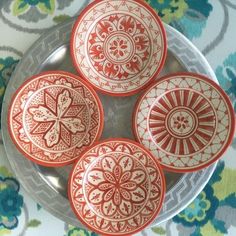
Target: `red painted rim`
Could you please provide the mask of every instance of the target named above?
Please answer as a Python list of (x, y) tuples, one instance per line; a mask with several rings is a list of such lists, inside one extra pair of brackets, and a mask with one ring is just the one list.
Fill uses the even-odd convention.
[[(77, 160), (74, 164), (69, 176), (68, 181), (68, 196), (70, 204), (75, 214), (80, 221), (82, 223), (89, 229), (99, 234), (106, 236), (114, 236), (114, 234), (107, 234), (102, 231), (99, 231), (93, 228), (85, 222), (83, 218), (78, 214), (73, 202), (71, 194), (72, 177), (73, 175), (78, 162), (82, 159), (85, 154), (98, 145), (101, 145), (110, 142), (124, 142), (132, 144), (137, 146), (149, 155), (159, 168), (159, 173), (163, 184), (162, 187), (162, 194), (160, 198), (160, 203), (158, 208), (152, 218), (147, 222), (139, 229), (130, 233), (134, 234), (137, 233), (141, 231), (154, 221), (154, 220), (157, 216), (161, 210), (164, 200), (166, 192), (166, 183), (164, 173), (160, 164), (156, 159), (151, 153), (149, 150), (148, 150), (143, 146), (141, 144), (129, 139), (123, 138), (110, 138), (105, 140), (97, 142), (96, 142), (81, 154), (81, 158)], [(121, 234), (119, 235), (126, 236), (130, 236), (130, 234)]]
[[(124, 97), (133, 95), (148, 87), (150, 85), (160, 72), (164, 66), (167, 55), (167, 37), (165, 29), (163, 24), (157, 13), (149, 4), (144, 1), (140, 0), (133, 0), (133, 1), (138, 3), (148, 9), (152, 14), (155, 18), (159, 24), (163, 37), (163, 47), (164, 45), (163, 53), (160, 65), (158, 69), (150, 79), (144, 84), (140, 87), (135, 89), (135, 90), (129, 92), (119, 93), (115, 93), (104, 90), (99, 87), (95, 86), (94, 84), (89, 82), (94, 88), (95, 89), (100, 92), (107, 95), (114, 96)], [(105, 0), (95, 0), (86, 7), (81, 13), (78, 17), (73, 26), (70, 41), (70, 52), (73, 64), (75, 68), (81, 77), (86, 80), (89, 81), (80, 69), (76, 62), (75, 50), (74, 45), (76, 29), (78, 25), (83, 17), (87, 12), (89, 10), (98, 3), (99, 3)]]
[(136, 121), (136, 116), (138, 112), (138, 108), (143, 99), (151, 89), (152, 89), (158, 84), (173, 77), (190, 76), (198, 78), (208, 83), (217, 90), (224, 99), (228, 106), (231, 120), (231, 124), (228, 141), (227, 142), (221, 151), (212, 159), (206, 163), (196, 167), (190, 168), (189, 167), (185, 168), (178, 168), (168, 166), (160, 162), (159, 162), (162, 167), (166, 170), (171, 172), (182, 173), (186, 173), (196, 171), (198, 171), (209, 166), (218, 160), (226, 151), (232, 142), (233, 140), (236, 127), (235, 116), (234, 110), (231, 102), (228, 96), (222, 88), (212, 80), (205, 76), (200, 74), (188, 72), (181, 72), (179, 73), (175, 73), (164, 76), (160, 78), (156, 81), (151, 84), (147, 89), (138, 99), (136, 103), (133, 111), (132, 122), (132, 128), (135, 139), (137, 142), (141, 143), (138, 133), (136, 129), (137, 124)]
[(59, 167), (71, 164), (75, 162), (78, 157), (68, 161), (62, 162), (54, 162), (52, 163), (40, 161), (33, 158), (26, 153), (17, 143), (14, 137), (10, 127), (11, 127), (11, 123), (10, 116), (12, 106), (18, 94), (18, 92), (30, 82), (35, 79), (42, 76), (51, 75), (55, 74), (68, 76), (80, 81), (93, 95), (98, 105), (98, 109), (100, 118), (99, 128), (97, 134), (95, 138), (95, 142), (97, 139), (98, 141), (101, 136), (103, 130), (104, 122), (104, 113), (102, 104), (97, 94), (88, 82), (83, 80), (77, 75), (64, 71), (63, 71), (57, 70), (59, 71), (49, 71), (40, 73), (36, 75), (34, 75), (30, 77), (19, 86), (14, 94), (11, 99), (10, 105), (9, 106), (7, 122), (8, 122), (8, 129), (11, 139), (19, 151), (28, 159), (34, 162), (34, 163), (48, 167)]

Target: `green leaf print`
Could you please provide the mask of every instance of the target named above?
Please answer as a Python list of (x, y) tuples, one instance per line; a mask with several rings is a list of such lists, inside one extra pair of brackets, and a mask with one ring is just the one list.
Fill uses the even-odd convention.
[(152, 230), (152, 231), (157, 234), (161, 235), (165, 235), (166, 234), (166, 230), (165, 232), (164, 228), (160, 227), (154, 227), (150, 229)]
[(33, 219), (29, 221), (27, 225), (28, 229), (29, 227), (34, 228), (38, 227), (41, 223), (42, 222), (36, 219)]

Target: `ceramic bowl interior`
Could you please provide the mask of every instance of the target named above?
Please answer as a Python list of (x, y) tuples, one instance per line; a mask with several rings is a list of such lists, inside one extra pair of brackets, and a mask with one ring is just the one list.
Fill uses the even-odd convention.
[(67, 72), (57, 71), (50, 71), (36, 75), (26, 80), (17, 90), (12, 99), (9, 111), (8, 124), (9, 131), (13, 141), (25, 157), (41, 165), (50, 166), (61, 166), (73, 163), (87, 147), (100, 138), (103, 128), (103, 109), (99, 98), (91, 86), (80, 78)]
[(170, 171), (181, 172), (188, 172), (200, 170), (210, 165), (219, 159), (227, 149), (231, 143), (234, 135), (235, 123), (234, 111), (229, 98), (226, 94), (217, 84), (206, 77), (199, 74), (191, 73), (179, 73), (171, 75), (171, 74), (161, 78), (146, 90), (137, 103), (134, 113), (133, 122), (134, 132), (137, 140), (145, 146), (153, 155), (157, 157), (163, 168)]
[(161, 167), (155, 158), (139, 144), (131, 140), (118, 138), (113, 138), (97, 143), (85, 151), (77, 162), (72, 170), (68, 184), (69, 188), (68, 194), (72, 208), (80, 221), (93, 231), (103, 235), (128, 235), (136, 233), (148, 226), (158, 214), (163, 204), (165, 192), (165, 178)]
[(165, 30), (163, 25), (157, 14), (145, 1), (121, 0), (111, 1), (105, 0), (103, 1), (95, 1), (85, 8), (78, 18), (74, 26), (71, 37), (71, 53), (74, 64), (80, 74), (92, 84), (95, 88), (104, 93), (115, 96), (128, 96), (138, 92), (145, 87), (159, 74), (165, 63), (167, 47)]

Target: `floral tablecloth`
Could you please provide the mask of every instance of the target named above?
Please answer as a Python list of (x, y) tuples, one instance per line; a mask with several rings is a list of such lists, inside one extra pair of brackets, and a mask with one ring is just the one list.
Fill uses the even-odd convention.
[[(163, 20), (181, 32), (187, 37), (201, 50), (208, 60), (215, 72), (220, 84), (230, 97), (236, 112), (236, 33), (235, 29), (236, 15), (236, 0), (146, 0), (155, 9)], [(219, 163), (213, 176), (205, 188), (189, 206), (175, 217), (162, 225), (144, 230), (138, 235), (197, 236), (216, 236), (225, 235), (236, 236), (236, 137), (231, 146)], [(85, 0), (0, 0), (0, 107), (7, 83), (15, 67), (25, 52), (45, 30), (79, 13), (81, 9), (88, 1)], [(7, 160), (2, 142), (0, 148), (0, 235), (15, 235), (38, 236), (42, 235), (69, 236), (86, 236), (95, 234), (66, 224), (48, 213), (27, 194), (21, 186), (20, 181), (15, 178)]]

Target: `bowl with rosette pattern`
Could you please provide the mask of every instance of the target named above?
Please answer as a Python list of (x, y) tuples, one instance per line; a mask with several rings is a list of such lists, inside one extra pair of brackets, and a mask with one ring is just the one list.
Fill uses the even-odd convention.
[(137, 102), (133, 117), (133, 129), (136, 139), (146, 147), (157, 159), (164, 168), (170, 171), (177, 172), (189, 172), (199, 170), (208, 166), (220, 158), (229, 146), (233, 138), (235, 127), (235, 118), (232, 105), (228, 97), (222, 89), (214, 82), (208, 78), (202, 75), (191, 73), (180, 73), (166, 76), (158, 80), (147, 89)]
[(133, 141), (127, 139), (113, 138), (96, 143), (83, 153), (80, 159), (76, 162), (69, 179), (68, 186), (68, 194), (72, 208), (80, 221), (90, 229), (102, 235), (130, 235), (139, 232), (153, 221), (161, 209), (165, 193), (165, 179), (162, 169), (157, 161), (150, 152), (146, 150), (139, 144)]
[(80, 15), (77, 20), (73, 28), (70, 45), (71, 45), (71, 53), (74, 64), (80, 75), (89, 81), (95, 88), (104, 93), (115, 96), (128, 96), (138, 92), (150, 83), (157, 75), (161, 70), (165, 62), (167, 47), (165, 30), (157, 14), (145, 1), (137, 0), (97, 0), (88, 5)]
[(67, 72), (59, 71), (50, 71), (33, 76), (24, 82), (18, 89), (12, 99), (8, 115), (8, 127), (10, 135), (17, 148), (26, 157), (40, 165), (49, 166), (61, 166), (70, 164), (77, 159), (83, 150), (99, 138), (101, 134), (103, 126), (103, 109), (100, 100), (91, 86), (85, 81), (74, 75)]

